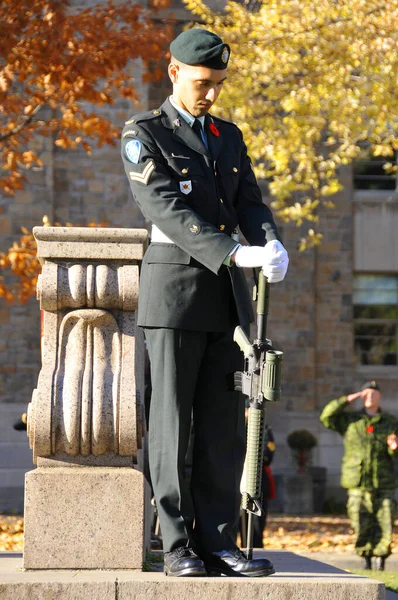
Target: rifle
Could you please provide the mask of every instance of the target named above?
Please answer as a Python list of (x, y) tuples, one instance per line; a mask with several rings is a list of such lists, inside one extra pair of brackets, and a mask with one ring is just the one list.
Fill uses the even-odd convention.
[(253, 515), (260, 516), (264, 513), (261, 503), (261, 490), (265, 436), (265, 402), (274, 402), (280, 399), (280, 387), (283, 352), (273, 349), (271, 340), (266, 339), (266, 330), (269, 301), (269, 283), (261, 270), (254, 291), (254, 296), (257, 296), (257, 338), (251, 343), (243, 329), (239, 326), (235, 328), (234, 339), (244, 354), (244, 371), (234, 373), (234, 383), (235, 390), (240, 391), (249, 399), (247, 430), (246, 455), (242, 483), (242, 507), (248, 514), (246, 557), (251, 561), (253, 552)]

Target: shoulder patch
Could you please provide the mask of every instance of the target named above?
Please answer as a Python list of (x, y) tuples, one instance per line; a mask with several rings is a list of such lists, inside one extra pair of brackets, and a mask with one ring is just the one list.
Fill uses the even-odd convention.
[(139, 140), (135, 139), (133, 140), (128, 141), (125, 147), (125, 153), (127, 158), (131, 163), (138, 164), (141, 152), (142, 146), (141, 142)]

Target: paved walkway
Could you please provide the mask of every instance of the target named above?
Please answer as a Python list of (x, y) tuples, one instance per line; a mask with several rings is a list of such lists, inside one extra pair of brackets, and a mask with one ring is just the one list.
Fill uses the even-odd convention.
[[(363, 560), (356, 555), (337, 553), (316, 552), (318, 553), (300, 553), (300, 555), (335, 567), (344, 570), (361, 570), (363, 567)], [(386, 571), (391, 571), (398, 572), (398, 555), (391, 555), (386, 563)], [(389, 590), (386, 590), (386, 600), (398, 600), (398, 593), (395, 593)]]

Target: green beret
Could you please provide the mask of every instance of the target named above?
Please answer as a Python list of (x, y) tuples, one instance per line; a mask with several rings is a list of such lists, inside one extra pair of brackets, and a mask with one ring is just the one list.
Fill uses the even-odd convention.
[(183, 32), (173, 40), (170, 46), (170, 51), (173, 57), (180, 62), (189, 65), (201, 65), (212, 69), (221, 70), (227, 67), (230, 54), (230, 47), (222, 41), (220, 37), (213, 33), (203, 29), (196, 28)]

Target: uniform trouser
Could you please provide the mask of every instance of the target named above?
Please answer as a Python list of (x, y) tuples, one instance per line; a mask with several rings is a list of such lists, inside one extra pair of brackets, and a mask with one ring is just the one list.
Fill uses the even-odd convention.
[[(244, 402), (240, 393), (228, 390), (228, 378), (234, 371), (242, 369), (242, 354), (232, 339), (233, 331), (226, 333), (212, 333), (170, 329), (144, 328), (151, 368), (152, 391), (148, 429), (149, 463), (152, 483), (162, 534), (164, 551), (169, 551), (183, 545), (192, 545), (203, 553), (234, 548), (239, 517), (240, 495), (240, 480), (243, 466), (245, 441)], [(193, 418), (194, 437), (191, 476), (189, 484), (185, 477), (185, 460), (191, 424)]]
[(396, 512), (396, 502), (394, 497), (395, 493), (394, 490), (377, 490), (367, 491), (356, 488), (348, 491), (348, 497), (347, 510), (355, 536), (355, 548), (357, 553), (362, 556), (382, 556), (387, 557), (391, 552), (392, 529)]

